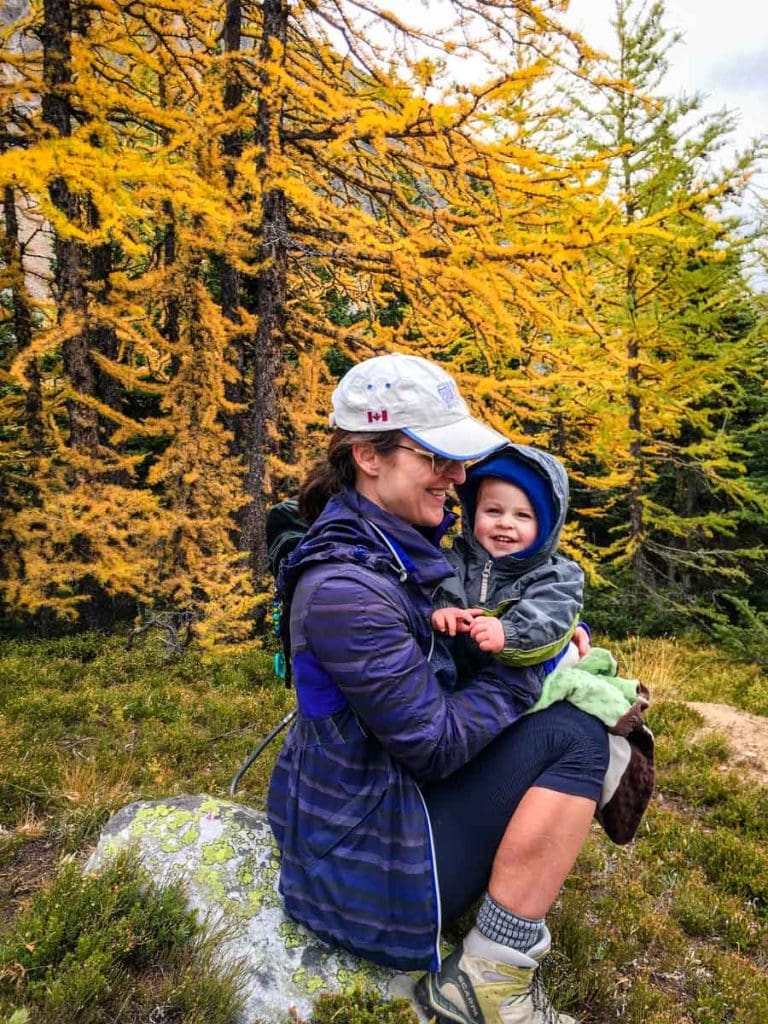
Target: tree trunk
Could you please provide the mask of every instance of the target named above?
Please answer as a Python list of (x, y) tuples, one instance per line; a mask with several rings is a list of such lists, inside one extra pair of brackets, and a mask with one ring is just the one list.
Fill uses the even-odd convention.
[[(252, 346), (252, 338), (244, 332), (232, 339), (233, 356), (232, 361), (237, 374), (236, 379), (225, 383), (226, 399), (243, 407), (243, 411), (225, 414), (222, 418), (232, 434), (232, 454), (241, 458), (248, 449), (249, 424), (247, 375), (250, 368), (248, 354)], [(239, 273), (224, 255), (217, 253), (214, 258), (220, 285), (220, 305), (224, 318), (235, 324), (240, 324), (241, 285)], [(242, 46), (242, 0), (227, 0), (222, 33), (224, 52), (229, 55), (239, 54)], [(243, 145), (242, 133), (236, 130), (222, 136), (225, 176), (229, 191), (233, 193), (237, 185), (236, 160), (241, 156)], [(234, 110), (242, 103), (244, 89), (239, 68), (230, 61), (226, 69), (223, 103), (225, 110)], [(242, 201), (238, 196), (235, 201)]]
[[(71, 61), (72, 12), (69, 0), (44, 0), (42, 37), (44, 94), (42, 100), (42, 120), (62, 136), (71, 135), (71, 114), (67, 91), (72, 82)], [(98, 449), (98, 421), (96, 411), (76, 399), (78, 394), (92, 396), (96, 395), (96, 375), (90, 356), (88, 335), (84, 328), (65, 341), (63, 348), (64, 367), (76, 396), (68, 401), (71, 445), (80, 451), (95, 454)], [(84, 283), (82, 246), (75, 241), (56, 236), (54, 242), (55, 268), (55, 288), (60, 320), (71, 311), (79, 320), (84, 317), (87, 305), (87, 293)], [(72, 222), (81, 220), (81, 203), (62, 178), (55, 178), (48, 189), (53, 202)]]
[[(17, 351), (21, 352), (28, 348), (32, 340), (32, 317), (25, 284), (23, 261), (19, 235), (15, 193), (11, 186), (5, 185), (3, 194), (4, 234), (2, 259), (8, 268), (11, 279), (11, 294), (12, 322)], [(37, 360), (33, 358), (26, 365), (25, 376), (28, 383), (25, 399), (25, 424), (30, 449), (33, 454), (41, 454), (43, 447), (42, 401), (41, 379)]]
[[(240, 52), (242, 40), (242, 11), (241, 0), (227, 0), (222, 35), (225, 54), (235, 54)], [(233, 162), (242, 154), (242, 138), (240, 133), (236, 131), (224, 135), (222, 139), (222, 147), (225, 158), (225, 171), (229, 187), (234, 185), (236, 174)], [(224, 110), (233, 110), (242, 102), (243, 88), (239, 70), (231, 64), (227, 65), (223, 102)]]
[(640, 384), (640, 376), (638, 362), (640, 350), (637, 332), (637, 273), (635, 265), (631, 260), (626, 273), (626, 295), (630, 326), (630, 331), (627, 343), (627, 390), (630, 468), (630, 477), (628, 495), (628, 506), (630, 530), (630, 540), (633, 546), (632, 564), (638, 581), (644, 585), (651, 585), (651, 573), (644, 546), (645, 533), (644, 514), (642, 499), (644, 491), (644, 478)]
[[(174, 207), (170, 200), (164, 200), (162, 206), (163, 212), (167, 219), (163, 234), (163, 261), (166, 268), (170, 268), (176, 263), (177, 253), (177, 233)], [(166, 301), (164, 321), (162, 328), (163, 336), (174, 345), (180, 340), (180, 303), (177, 293), (169, 288)], [(178, 372), (178, 359), (175, 351), (172, 355), (172, 374)]]
[(275, 421), (278, 404), (277, 384), (282, 362), (282, 346), (286, 324), (288, 216), (285, 193), (271, 178), (271, 166), (275, 157), (279, 156), (282, 109), (282, 98), (268, 89), (268, 72), (263, 68), (272, 55), (271, 41), (277, 40), (283, 49), (287, 40), (288, 8), (286, 0), (263, 0), (263, 31), (260, 49), (263, 89), (257, 108), (256, 140), (261, 148), (260, 167), (265, 185), (262, 202), (260, 257), (262, 264), (256, 283), (256, 306), (258, 325), (254, 339), (254, 373), (249, 413), (249, 469), (246, 485), (250, 501), (246, 510), (241, 546), (250, 553), (250, 564), (255, 577), (263, 576), (268, 567), (265, 534), (265, 513), (270, 494), (268, 457), (273, 447), (268, 428)]
[[(90, 251), (90, 277), (95, 299), (104, 306), (108, 305), (111, 288), (110, 279), (113, 267), (113, 257), (112, 248), (107, 242), (93, 247)], [(125, 404), (125, 389), (115, 377), (96, 368), (96, 391), (101, 402), (118, 411), (122, 410)], [(89, 332), (91, 342), (95, 349), (112, 361), (117, 359), (119, 348), (118, 340), (114, 329), (103, 324), (98, 324)], [(89, 200), (87, 206), (88, 223), (91, 228), (98, 228), (100, 221), (98, 211)], [(108, 428), (109, 424), (102, 419), (102, 430)]]
[[(221, 308), (225, 317), (235, 323), (239, 323), (239, 277), (237, 272), (227, 260), (222, 258), (220, 262), (221, 288)], [(227, 0), (222, 35), (224, 50), (226, 54), (236, 54), (240, 52), (241, 46), (242, 13), (241, 0)], [(236, 131), (223, 135), (222, 149), (225, 160), (225, 174), (229, 190), (233, 190), (236, 180), (235, 162), (242, 152), (242, 137), (240, 132)], [(234, 110), (243, 100), (243, 88), (239, 70), (230, 63), (227, 67), (224, 91), (223, 104), (225, 110)]]
[[(626, 375), (628, 412), (630, 477), (628, 491), (628, 508), (633, 569), (639, 583), (647, 586), (650, 582), (650, 570), (644, 549), (644, 523), (642, 499), (644, 486), (640, 376), (638, 362), (640, 351), (638, 332), (638, 271), (635, 254), (631, 254), (626, 268), (625, 279), (625, 297), (629, 326), (627, 345), (627, 371)], [(622, 161), (624, 192), (626, 197), (624, 205), (625, 222), (630, 227), (635, 220), (636, 212), (632, 166), (628, 154), (624, 153)], [(620, 145), (630, 140), (626, 120), (626, 107), (622, 104), (618, 127)], [(622, 69), (625, 63), (622, 49)]]

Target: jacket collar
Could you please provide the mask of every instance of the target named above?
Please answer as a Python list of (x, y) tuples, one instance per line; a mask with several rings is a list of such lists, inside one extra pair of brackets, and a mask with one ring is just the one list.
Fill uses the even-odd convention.
[(450, 512), (436, 529), (415, 528), (400, 518), (379, 507), (353, 489), (346, 489), (330, 499), (321, 515), (310, 528), (281, 571), (278, 580), (278, 589), (283, 600), (289, 599), (302, 572), (311, 565), (328, 561), (357, 564), (381, 573), (392, 573), (402, 582), (408, 582), (430, 593), (452, 571), (439, 548), (439, 540), (454, 518)]

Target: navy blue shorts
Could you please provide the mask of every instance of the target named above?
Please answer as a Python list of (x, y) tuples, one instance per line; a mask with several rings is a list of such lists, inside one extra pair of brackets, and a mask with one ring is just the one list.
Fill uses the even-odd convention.
[(447, 778), (422, 788), (430, 819), (435, 845), (443, 921), (449, 921), (466, 911), (487, 887), (495, 854), (510, 819), (527, 790), (536, 786), (597, 801), (608, 764), (608, 749), (606, 729), (598, 720), (566, 702), (558, 702), (547, 709), (524, 717), (506, 730), (473, 760)]

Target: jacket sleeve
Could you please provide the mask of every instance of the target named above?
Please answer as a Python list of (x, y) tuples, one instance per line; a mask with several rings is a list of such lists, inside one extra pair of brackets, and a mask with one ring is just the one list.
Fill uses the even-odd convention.
[(583, 598), (583, 572), (575, 562), (557, 556), (526, 576), (519, 596), (506, 605), (502, 603), (494, 613), (503, 622), (505, 643), (498, 657), (504, 664), (520, 666), (537, 665), (555, 656), (567, 645), (578, 624)]
[(361, 720), (389, 752), (419, 781), (442, 779), (466, 763), (533, 704), (541, 688), (534, 671), (514, 669), (494, 661), (464, 688), (451, 694), (442, 689), (416, 639), (405, 607), (392, 587), (378, 586), (376, 577), (325, 577), (309, 597), (303, 628), (306, 645), (349, 702)]

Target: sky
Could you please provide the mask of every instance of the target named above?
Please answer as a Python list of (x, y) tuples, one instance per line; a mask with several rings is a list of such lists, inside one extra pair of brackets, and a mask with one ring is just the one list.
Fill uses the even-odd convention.
[[(684, 38), (669, 54), (670, 69), (665, 82), (666, 91), (674, 95), (680, 92), (703, 94), (705, 110), (716, 111), (725, 107), (737, 114), (739, 124), (735, 142), (742, 147), (754, 137), (768, 131), (768, 2), (764, 0), (665, 0), (667, 28), (681, 31)], [(611, 52), (613, 35), (610, 23), (614, 7), (613, 0), (571, 0), (567, 20), (595, 47)], [(768, 194), (768, 173), (763, 173), (757, 186)]]

